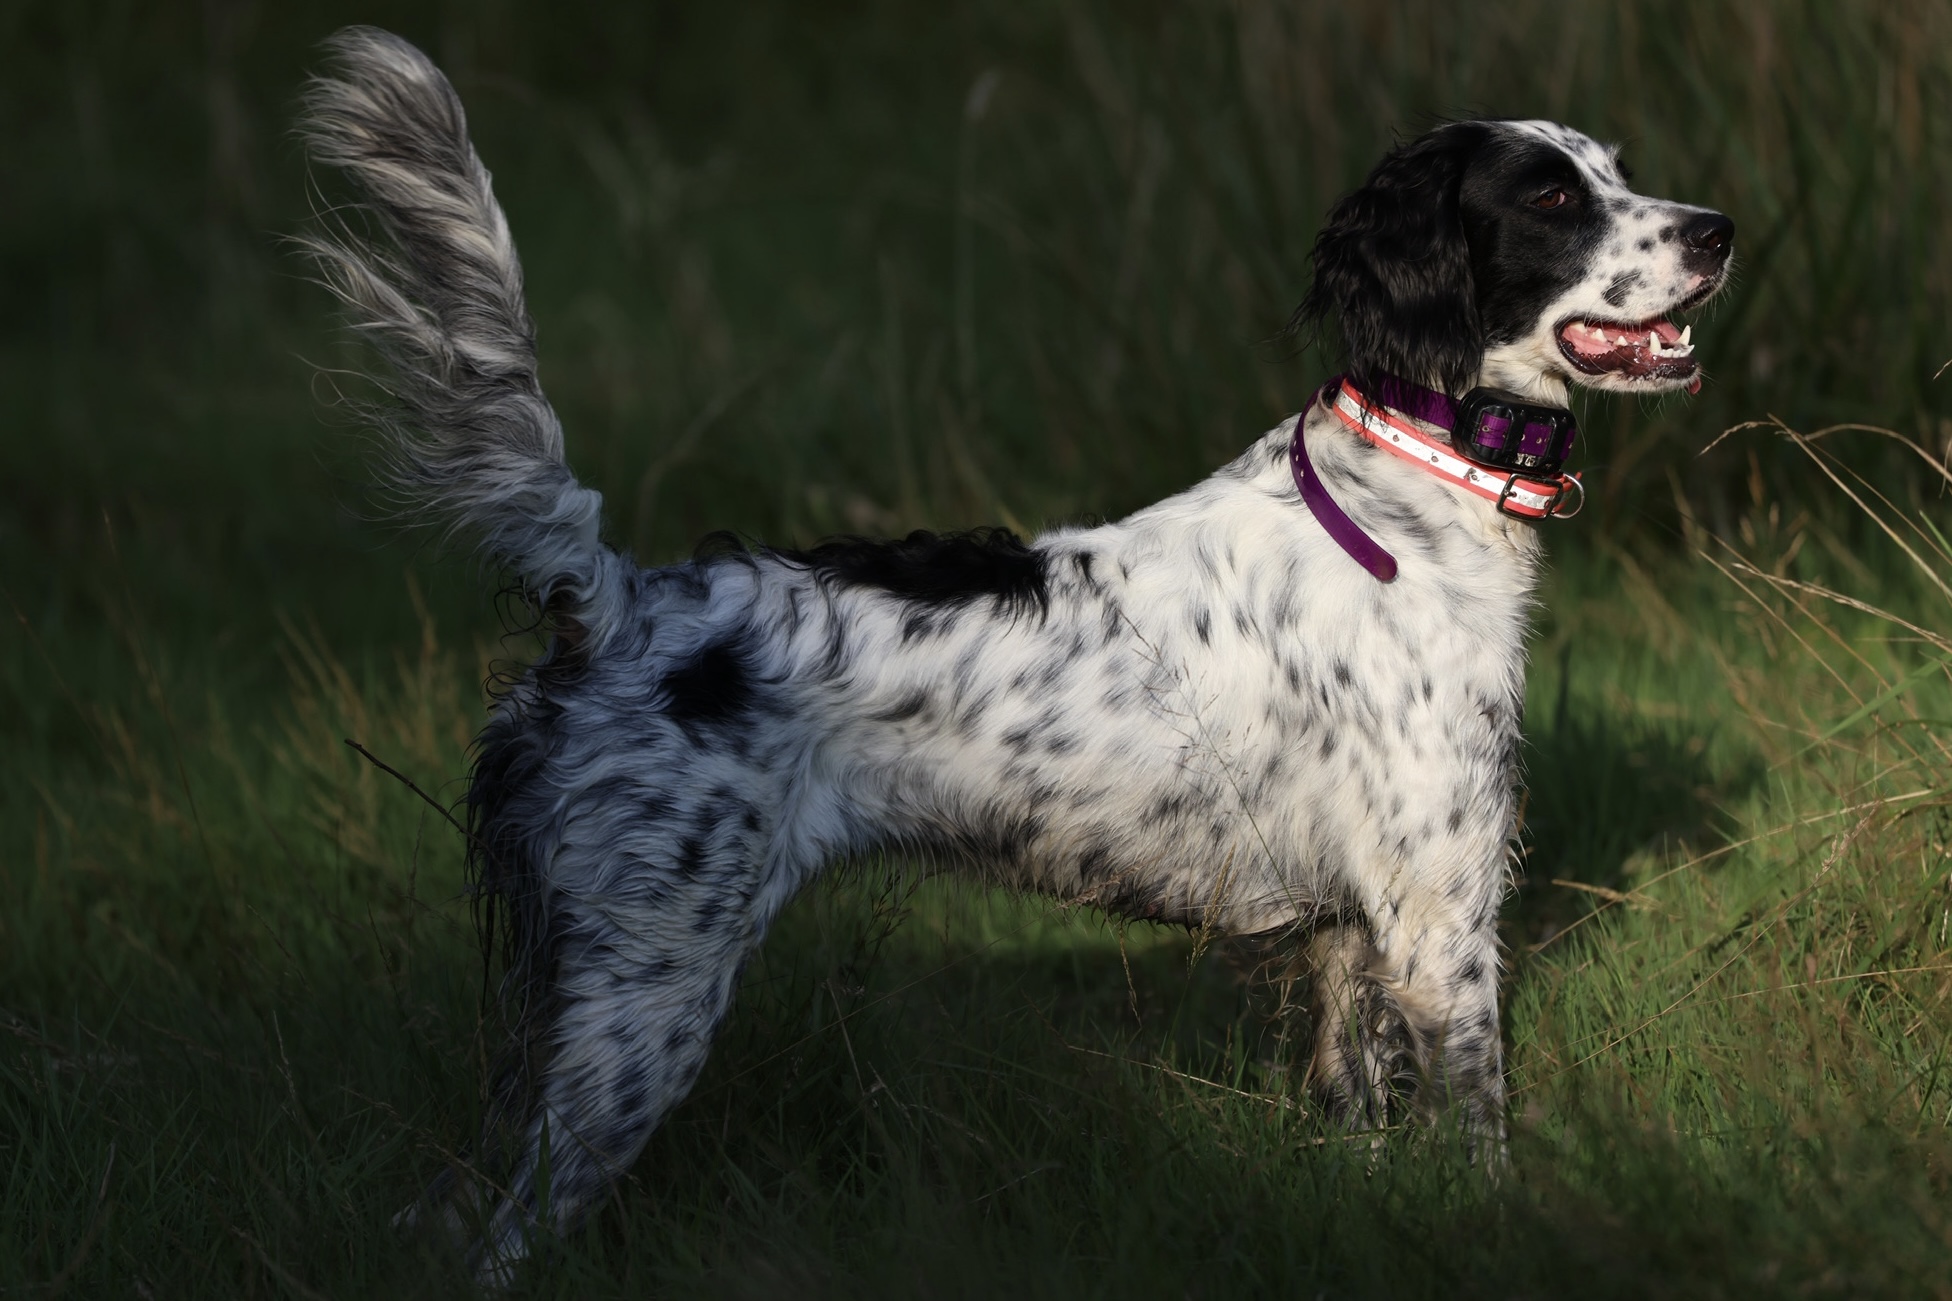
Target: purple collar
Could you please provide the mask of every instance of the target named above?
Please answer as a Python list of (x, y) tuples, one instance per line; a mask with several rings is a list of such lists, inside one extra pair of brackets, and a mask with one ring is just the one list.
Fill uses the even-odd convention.
[[(1515, 395), (1480, 386), (1459, 399), (1394, 376), (1382, 375), (1363, 393), (1339, 375), (1318, 390), (1297, 420), (1290, 450), (1291, 472), (1303, 500), (1335, 542), (1380, 582), (1395, 579), (1398, 562), (1345, 513), (1324, 486), (1308, 455), (1304, 438), (1306, 418), (1318, 402), (1368, 439), (1471, 493), (1494, 500), (1499, 511), (1532, 520), (1566, 513), (1569, 489), (1584, 497), (1576, 477), (1560, 473), (1577, 434), (1571, 411), (1530, 403)], [(1396, 432), (1382, 439), (1369, 426), (1372, 417), (1392, 424), (1383, 407), (1449, 434), (1449, 447), (1408, 425), (1393, 423)], [(1357, 403), (1355, 410), (1372, 409), (1359, 422), (1336, 403)]]
[(1454, 452), (1482, 468), (1521, 473), (1534, 478), (1549, 478), (1560, 473), (1577, 437), (1576, 421), (1571, 410), (1530, 402), (1512, 393), (1486, 387), (1473, 388), (1460, 399), (1385, 373), (1362, 393), (1366, 400), (1447, 432)]
[(1290, 451), (1291, 472), (1303, 501), (1331, 538), (1359, 564), (1381, 582), (1388, 583), (1396, 577), (1398, 567), (1395, 558), (1372, 539), (1346, 514), (1330, 494), (1314, 468), (1306, 450), (1304, 433), (1307, 418), (1317, 403), (1326, 406), (1344, 380), (1338, 374), (1316, 392), (1296, 420)]
[(1442, 392), (1419, 385), (1392, 375), (1384, 374), (1367, 387), (1366, 395), (1376, 402), (1394, 409), (1415, 420), (1430, 424), (1446, 431), (1453, 430), (1457, 420), (1459, 403)]

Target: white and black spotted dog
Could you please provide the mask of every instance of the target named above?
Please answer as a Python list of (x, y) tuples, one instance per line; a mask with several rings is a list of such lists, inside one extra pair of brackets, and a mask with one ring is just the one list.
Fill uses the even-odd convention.
[[(1454, 1103), (1470, 1131), (1495, 1143), (1504, 1130), (1496, 920), (1507, 884), (1528, 626), (1539, 547), (1532, 524), (1355, 434), (1330, 404), (1304, 414), (1305, 450), (1322, 487), (1366, 539), (1400, 561), (1392, 582), (1371, 576), (1298, 491), (1290, 418), (1204, 482), (1112, 525), (1054, 529), (1026, 543), (1002, 531), (783, 550), (734, 548), (649, 570), (600, 541), (600, 496), (570, 474), (556, 417), (540, 389), (517, 256), (449, 83), (417, 49), (376, 29), (350, 29), (332, 40), (333, 71), (310, 85), (304, 131), (313, 159), (346, 170), (365, 196), (379, 246), (335, 227), (310, 243), (327, 281), (392, 363), (389, 483), (514, 572), (553, 634), (549, 651), (498, 699), (480, 739), (468, 800), (473, 868), (507, 944), (504, 995), (515, 1021), (483, 1175), (443, 1178), (420, 1205), (452, 1225), (477, 1225), (476, 1268), (503, 1279), (537, 1230), (572, 1223), (634, 1159), (696, 1078), (748, 958), (785, 902), (832, 863), (884, 851), (965, 861), (991, 879), (1132, 915), (1240, 933), (1310, 934), (1320, 1009), (1314, 1080), (1349, 1124), (1376, 1123), (1403, 1084), (1426, 1112)], [(1564, 407), (1569, 384), (1640, 394), (1699, 385), (1691, 346), (1666, 317), (1708, 299), (1726, 281), (1734, 226), (1719, 213), (1635, 195), (1612, 149), (1549, 122), (1485, 121), (1448, 124), (1393, 152), (1328, 216), (1302, 316), (1338, 326), (1357, 391), (1396, 377), (1453, 396), (1484, 385), (1546, 407)]]

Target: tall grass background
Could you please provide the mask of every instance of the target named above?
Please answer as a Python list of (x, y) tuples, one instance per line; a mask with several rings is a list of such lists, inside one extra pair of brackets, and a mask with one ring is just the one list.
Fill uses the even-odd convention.
[(1710, 381), (1700, 399), (1582, 406), (1591, 512), (1549, 535), (1553, 566), (1533, 653), (1522, 877), (1505, 919), (1514, 1137), (1509, 1174), (1488, 1182), (1437, 1131), (1349, 1146), (1319, 1121), (1299, 1083), (1304, 1027), (1256, 952), (885, 870), (810, 889), (754, 966), (710, 1069), (614, 1200), (521, 1286), (538, 1294), (867, 1295), (1923, 1295), (1948, 1290), (1952, 816), (1947, 804), (1947, 413), (1952, 7), (1942, 3), (937, 5), (614, 6), (20, 3), (0, 5), (7, 138), (0, 462), (0, 892), (0, 1285), (10, 1296), (462, 1295), (454, 1260), (387, 1219), (474, 1127), (484, 1040), (456, 839), (426, 801), (344, 745), (352, 738), (442, 802), (456, 799), (488, 665), (534, 649), (495, 632), (492, 577), (367, 522), (354, 429), (319, 376), (358, 358), (279, 241), (336, 191), (306, 172), (285, 130), (316, 40), (346, 21), (379, 21), (424, 44), (455, 76), (525, 253), (545, 368), (577, 469), (606, 492), (612, 540), (657, 563), (720, 527), (770, 539), (1119, 515), (1201, 476), (1299, 403), (1328, 360), (1275, 335), (1302, 291), (1318, 217), (1394, 140), (1452, 114), (1551, 116), (1622, 143), (1645, 191), (1720, 207), (1738, 220), (1739, 284), (1696, 328)]

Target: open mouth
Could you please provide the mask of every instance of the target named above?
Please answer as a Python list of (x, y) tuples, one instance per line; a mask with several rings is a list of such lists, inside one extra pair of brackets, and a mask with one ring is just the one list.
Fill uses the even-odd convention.
[(1629, 381), (1684, 381), (1688, 392), (1699, 392), (1701, 380), (1691, 339), (1692, 327), (1678, 328), (1667, 319), (1658, 318), (1636, 323), (1582, 319), (1574, 319), (1561, 326), (1557, 334), (1561, 351), (1578, 370), (1589, 375), (1610, 374)]

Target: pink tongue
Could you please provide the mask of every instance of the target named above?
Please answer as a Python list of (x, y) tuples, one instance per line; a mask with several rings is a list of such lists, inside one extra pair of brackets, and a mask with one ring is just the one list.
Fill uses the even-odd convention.
[(1575, 350), (1585, 357), (1597, 357), (1607, 355), (1620, 346), (1610, 341), (1618, 334), (1611, 334), (1605, 339), (1591, 333), (1581, 325), (1575, 325), (1566, 332), (1565, 336)]

